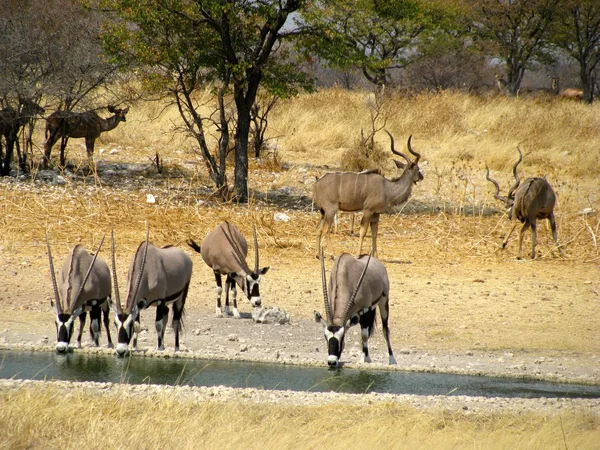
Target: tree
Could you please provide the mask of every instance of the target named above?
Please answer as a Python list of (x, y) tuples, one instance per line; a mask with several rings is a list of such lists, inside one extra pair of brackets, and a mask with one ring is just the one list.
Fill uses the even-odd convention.
[[(186, 129), (196, 139), (210, 175), (223, 197), (227, 198), (229, 194), (225, 168), (230, 136), (230, 119), (226, 112), (226, 100), (230, 94), (235, 107), (234, 130), (235, 165), (234, 170), (234, 197), (238, 202), (248, 201), (248, 144), (251, 122), (251, 111), (261, 86), (274, 95), (288, 96), (310, 86), (309, 79), (286, 58), (285, 48), (280, 44), (295, 31), (284, 29), (291, 14), (299, 10), (306, 2), (302, 0), (264, 1), (231, 0), (226, 2), (215, 0), (100, 0), (101, 5), (114, 11), (123, 21), (106, 28), (103, 38), (106, 50), (116, 61), (136, 67), (146, 79), (146, 86), (173, 99), (178, 108)], [(218, 120), (200, 116), (194, 94), (207, 86), (213, 86), (218, 100)], [(214, 123), (220, 138), (216, 155), (211, 152), (206, 137), (207, 127)]]
[(600, 61), (600, 3), (595, 0), (567, 0), (561, 4), (561, 12), (558, 16), (558, 27), (553, 39), (557, 46), (563, 49), (578, 62), (580, 67), (579, 74), (584, 93), (584, 101), (592, 104), (594, 92), (594, 73)]
[(452, 16), (453, 4), (442, 6), (443, 2), (411, 0), (396, 0), (387, 2), (379, 0), (365, 0), (329, 1), (325, 0), (316, 7), (309, 9), (302, 17), (313, 32), (305, 36), (304, 45), (307, 53), (319, 55), (335, 68), (344, 69), (355, 67), (361, 70), (366, 79), (377, 86), (382, 86), (390, 83), (390, 72), (394, 69), (404, 68), (422, 57), (430, 35), (453, 23)]
[(556, 9), (561, 0), (479, 0), (473, 6), (474, 18), (474, 28), (480, 43), (491, 48), (491, 57), (501, 57), (505, 64), (507, 88), (511, 95), (517, 95), (526, 69), (535, 61), (548, 61), (551, 57), (548, 41), (549, 33)]

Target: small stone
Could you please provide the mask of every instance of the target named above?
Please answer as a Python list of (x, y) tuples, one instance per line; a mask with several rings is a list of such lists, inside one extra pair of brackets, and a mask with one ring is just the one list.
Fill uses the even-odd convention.
[(230, 341), (235, 342), (239, 340), (237, 334), (229, 334), (227, 338), (229, 342)]

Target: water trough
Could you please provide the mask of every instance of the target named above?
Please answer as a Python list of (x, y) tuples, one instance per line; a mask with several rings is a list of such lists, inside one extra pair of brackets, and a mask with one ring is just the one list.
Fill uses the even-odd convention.
[(307, 367), (290, 365), (178, 358), (152, 358), (133, 355), (129, 358), (119, 358), (109, 355), (92, 355), (78, 352), (62, 355), (49, 352), (20, 352), (9, 350), (0, 350), (0, 378), (9, 379), (91, 381), (136, 384), (207, 386), (223, 385), (232, 387), (286, 390), (306, 392), (381, 393), (428, 395), (458, 395), (492, 397), (551, 398), (600, 398), (600, 385), (568, 384), (543, 381), (481, 376), (346, 368), (339, 370), (331, 370), (326, 367)]

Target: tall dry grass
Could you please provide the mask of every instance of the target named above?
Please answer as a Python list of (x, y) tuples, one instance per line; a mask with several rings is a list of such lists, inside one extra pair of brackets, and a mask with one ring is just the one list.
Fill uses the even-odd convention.
[(534, 414), (462, 414), (434, 410), (426, 412), (395, 404), (377, 404), (366, 406), (354, 406), (342, 403), (323, 406), (284, 406), (212, 401), (201, 403), (174, 398), (166, 394), (143, 398), (91, 395), (75, 388), (70, 394), (48, 388), (26, 388), (0, 394), (0, 422), (3, 432), (0, 436), (0, 449), (81, 449), (132, 448), (145, 449), (168, 448), (193, 449), (205, 448), (290, 449), (342, 448), (447, 449), (463, 448), (486, 449), (530, 449), (553, 448), (595, 449), (600, 437), (600, 419), (592, 414), (568, 412), (560, 415)]

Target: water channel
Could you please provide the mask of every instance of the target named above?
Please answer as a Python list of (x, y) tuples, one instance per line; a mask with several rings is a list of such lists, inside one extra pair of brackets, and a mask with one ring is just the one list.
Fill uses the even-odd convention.
[(580, 384), (569, 384), (509, 378), (433, 373), (425, 373), (347, 368), (332, 370), (326, 367), (310, 367), (290, 365), (179, 358), (150, 358), (137, 355), (121, 358), (110, 355), (93, 355), (77, 352), (61, 355), (49, 352), (20, 352), (0, 349), (0, 378), (11, 379), (90, 381), (139, 384), (248, 387), (269, 390), (273, 389), (311, 392), (376, 393), (431, 395), (459, 395), (493, 397), (513, 397), (536, 398), (540, 397), (591, 398), (600, 398), (600, 386)]

